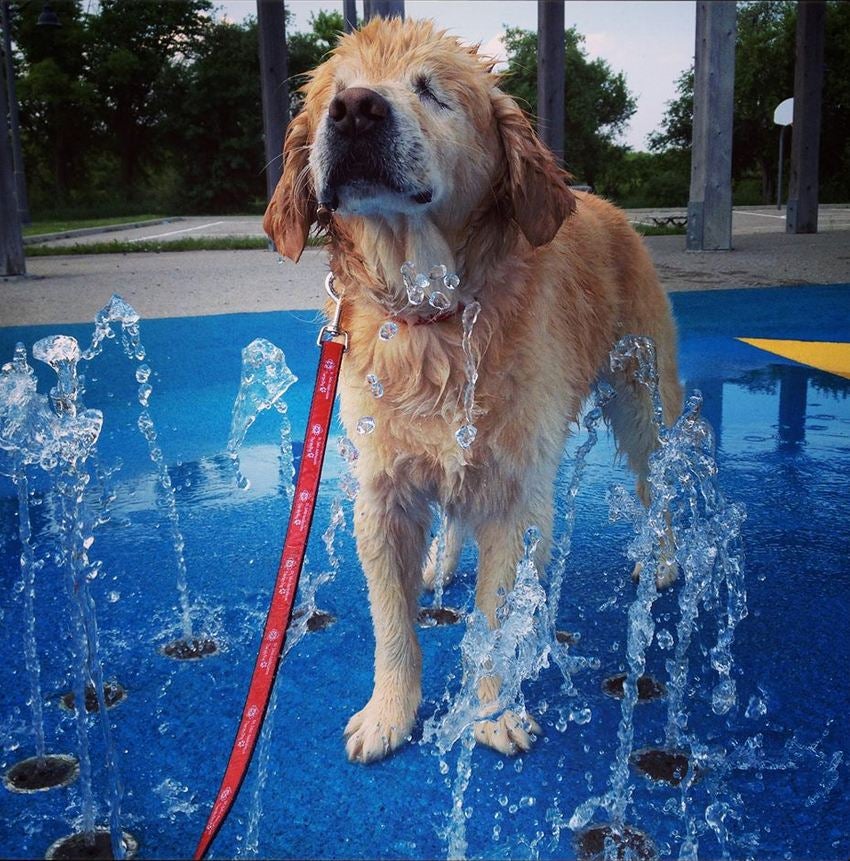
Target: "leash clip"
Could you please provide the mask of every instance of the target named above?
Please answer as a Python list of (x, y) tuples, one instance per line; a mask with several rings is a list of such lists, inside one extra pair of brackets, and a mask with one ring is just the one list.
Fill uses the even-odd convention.
[(334, 314), (331, 323), (322, 327), (317, 338), (317, 343), (320, 347), (325, 340), (331, 340), (338, 337), (342, 337), (344, 341), (344, 353), (348, 351), (349, 343), (349, 337), (348, 333), (340, 328), (340, 324), (342, 308), (342, 293), (338, 294), (334, 289), (335, 278), (333, 273), (329, 272), (325, 280), (325, 290), (328, 295), (335, 304)]

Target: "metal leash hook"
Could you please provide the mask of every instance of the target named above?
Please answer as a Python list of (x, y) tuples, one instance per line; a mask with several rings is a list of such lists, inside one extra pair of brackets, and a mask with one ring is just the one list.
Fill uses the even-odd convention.
[(337, 294), (334, 289), (335, 278), (332, 272), (329, 272), (325, 280), (325, 289), (327, 294), (335, 304), (334, 314), (331, 323), (322, 327), (317, 340), (317, 344), (321, 346), (325, 340), (339, 337), (343, 337), (344, 341), (344, 353), (348, 351), (349, 343), (349, 337), (348, 333), (340, 328), (340, 324), (342, 308), (342, 294)]

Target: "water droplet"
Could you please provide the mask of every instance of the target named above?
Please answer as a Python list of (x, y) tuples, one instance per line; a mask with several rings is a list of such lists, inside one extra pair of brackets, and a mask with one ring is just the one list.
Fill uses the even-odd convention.
[(660, 649), (664, 650), (668, 650), (673, 647), (674, 643), (673, 637), (670, 631), (666, 629), (660, 629), (656, 635), (656, 642)]
[(747, 718), (752, 719), (765, 715), (768, 711), (766, 701), (753, 694), (750, 698), (745, 714)]
[(143, 383), (139, 386), (138, 393), (138, 397), (139, 403), (143, 406), (148, 406), (150, 397), (153, 389), (151, 385), (147, 383)]
[(712, 693), (712, 709), (716, 715), (721, 715), (728, 713), (737, 701), (735, 681), (727, 678), (722, 680), (715, 688)]
[(373, 417), (369, 416), (364, 416), (357, 422), (356, 429), (357, 433), (363, 435), (367, 435), (373, 432), (375, 428), (375, 421)]
[(416, 271), (415, 264), (411, 261), (408, 260), (403, 263), (400, 269), (406, 287), (412, 284), (416, 276)]
[(109, 603), (116, 603), (121, 597), (119, 591), (112, 590), (107, 594), (106, 598)]
[(571, 720), (577, 724), (582, 725), (589, 723), (592, 717), (592, 713), (590, 708), (584, 708), (582, 709), (575, 709), (571, 711), (569, 716)]
[(58, 464), (58, 458), (52, 453), (49, 452), (42, 456), (39, 462), (41, 467), (46, 471), (54, 470)]
[(384, 389), (382, 383), (375, 374), (369, 374), (366, 378), (367, 384), (369, 385), (371, 393), (374, 397), (379, 398), (383, 397), (384, 393)]
[(346, 462), (350, 464), (354, 462), (359, 456), (359, 452), (354, 443), (346, 436), (339, 439), (337, 443), (337, 449), (339, 453)]
[(395, 337), (398, 332), (399, 327), (398, 324), (392, 321), (387, 321), (381, 325), (378, 335), (380, 340), (384, 341), (388, 341)]
[(535, 552), (542, 536), (540, 529), (536, 525), (532, 525), (525, 531), (523, 541), (524, 539), (525, 555), (526, 559), (530, 559)]
[(447, 276), (447, 267), (441, 263), (431, 268), (428, 274), (430, 280), (442, 281)]
[(443, 293), (439, 291), (434, 291), (429, 298), (429, 304), (434, 308), (441, 311), (448, 310), (451, 306), (451, 300)]
[(443, 279), (443, 284), (446, 289), (451, 290), (456, 290), (460, 283), (460, 279), (455, 273), (451, 273), (446, 275)]
[(458, 445), (464, 449), (468, 449), (473, 443), (477, 434), (477, 428), (471, 424), (465, 424), (456, 431), (455, 435)]
[(150, 376), (151, 372), (150, 367), (146, 364), (140, 364), (137, 369), (135, 375), (137, 382), (142, 383), (147, 382)]
[(425, 300), (426, 293), (430, 286), (430, 281), (427, 275), (423, 274), (418, 274), (412, 284), (407, 285), (407, 290), (408, 300), (411, 305), (419, 305)]

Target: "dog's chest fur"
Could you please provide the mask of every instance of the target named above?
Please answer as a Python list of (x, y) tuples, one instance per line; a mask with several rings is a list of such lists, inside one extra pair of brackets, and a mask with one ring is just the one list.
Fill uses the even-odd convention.
[[(506, 507), (529, 485), (529, 476), (548, 468), (562, 449), (568, 422), (573, 418), (584, 393), (578, 380), (569, 380), (567, 365), (545, 369), (521, 330), (529, 321), (515, 321), (509, 343), (484, 308), (472, 335), (478, 370), (472, 419), (479, 432), (470, 449), (461, 449), (454, 434), (466, 420), (463, 397), (466, 379), (460, 314), (439, 324), (415, 326), (401, 324), (395, 337), (388, 341), (379, 340), (380, 316), (358, 315), (353, 320), (352, 347), (343, 365), (341, 414), (348, 433), (360, 450), (362, 475), (372, 475), (376, 468), (394, 483), (403, 482), (446, 504), (479, 512), (482, 517)], [(375, 430), (367, 435), (357, 435), (356, 425), (364, 415), (375, 418)], [(383, 385), (384, 396), (375, 399), (365, 378), (373, 373)], [(535, 408), (534, 404), (551, 403), (556, 399), (564, 408), (554, 411)]]

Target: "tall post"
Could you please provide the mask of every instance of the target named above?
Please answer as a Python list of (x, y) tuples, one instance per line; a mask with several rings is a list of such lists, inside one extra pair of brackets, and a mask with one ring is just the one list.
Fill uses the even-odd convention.
[(19, 116), (12, 51), (10, 23), (10, 3), (6, 0), (1, 0), (0, 5), (0, 19), (2, 19), (7, 94), (12, 143), (13, 165), (19, 213), (22, 224), (29, 224), (31, 220), (29, 210), (28, 200), (21, 142)]
[(15, 184), (13, 165), (12, 145), (6, 118), (8, 113), (6, 88), (0, 84), (0, 276), (22, 275), (26, 273), (19, 209)]
[(819, 158), (826, 4), (823, 0), (808, 0), (797, 4), (797, 16), (794, 100), (789, 191), (786, 212), (786, 233), (816, 233), (818, 222), (818, 190)]
[(379, 16), (384, 18), (397, 17), (404, 19), (405, 15), (405, 7), (404, 0), (364, 0), (364, 21), (367, 21), (373, 17)]
[(565, 5), (564, 0), (538, 0), (537, 84), (537, 108), (538, 120), (537, 129), (539, 137), (552, 151), (560, 165), (564, 160), (565, 113)]
[(732, 2), (714, 2), (710, 0), (698, 0), (696, 10), (696, 32), (692, 158), (686, 249), (692, 251), (708, 251), (731, 250), (732, 203), (731, 172), (736, 26), (736, 4)]
[(343, 0), (343, 10), (344, 28), (346, 33), (349, 33), (357, 29), (357, 21), (356, 0)]
[(281, 177), (283, 165), (282, 149), (289, 117), (288, 71), (285, 25), (285, 10), (283, 0), (257, 0), (259, 49), (267, 187), (267, 198), (270, 200)]

